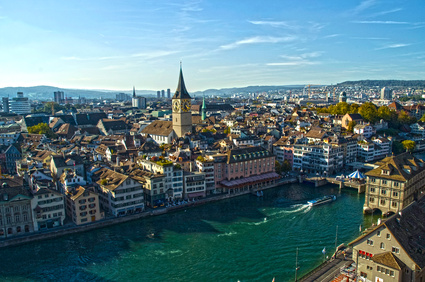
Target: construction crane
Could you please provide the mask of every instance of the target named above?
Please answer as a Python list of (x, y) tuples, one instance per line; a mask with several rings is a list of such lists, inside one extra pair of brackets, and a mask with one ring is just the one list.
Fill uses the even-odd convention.
[(321, 86), (319, 85), (313, 84), (309, 84), (304, 87), (308, 87), (308, 97), (310, 100), (311, 96), (311, 86)]

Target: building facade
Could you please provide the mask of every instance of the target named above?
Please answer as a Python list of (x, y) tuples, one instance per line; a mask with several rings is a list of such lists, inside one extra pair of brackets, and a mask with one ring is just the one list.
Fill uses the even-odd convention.
[(415, 200), (423, 196), (425, 192), (425, 187), (423, 184), (425, 180), (425, 163), (407, 152), (396, 156), (387, 157), (376, 163), (378, 167), (366, 173), (366, 182), (365, 201), (363, 209), (365, 213), (370, 213), (378, 210), (383, 214), (397, 213)]

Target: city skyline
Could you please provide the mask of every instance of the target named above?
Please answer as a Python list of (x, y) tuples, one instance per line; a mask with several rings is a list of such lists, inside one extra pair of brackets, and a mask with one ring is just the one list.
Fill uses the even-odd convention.
[(134, 85), (139, 89), (176, 89), (179, 61), (183, 61), (183, 68), (189, 92), (199, 91), (211, 88), (240, 87), (252, 85), (328, 84), (349, 80), (372, 79), (399, 79), (412, 80), (424, 78), (425, 72), (423, 41), (425, 22), (421, 21), (421, 12), (425, 10), (425, 4), (421, 1), (381, 1), (375, 0), (353, 1), (309, 1), (302, 3), (287, 1), (248, 1), (231, 3), (211, 1), (145, 1), (111, 2), (91, 1), (36, 3), (29, 1), (8, 2), (0, 4), (0, 29), (2, 36), (0, 58), (2, 62), (0, 87), (48, 85), (67, 88), (105, 89), (116, 90), (129, 89)]

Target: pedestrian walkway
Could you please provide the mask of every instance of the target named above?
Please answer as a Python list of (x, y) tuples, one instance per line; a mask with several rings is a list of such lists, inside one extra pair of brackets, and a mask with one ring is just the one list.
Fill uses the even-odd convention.
[(340, 276), (340, 269), (344, 267), (348, 266), (354, 262), (351, 259), (351, 251), (347, 250), (347, 256), (345, 259), (342, 253), (338, 254), (336, 258), (331, 260), (324, 263), (307, 275), (300, 279), (300, 281), (306, 282), (321, 281), (319, 282), (342, 281), (346, 280), (333, 280)]

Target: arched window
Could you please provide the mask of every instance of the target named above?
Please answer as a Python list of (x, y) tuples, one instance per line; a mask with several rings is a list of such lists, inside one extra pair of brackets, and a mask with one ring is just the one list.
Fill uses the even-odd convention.
[(13, 234), (12, 228), (8, 228), (8, 234)]
[(16, 228), (17, 233), (20, 233), (21, 232), (21, 228), (22, 227), (18, 226)]
[(2, 229), (0, 229), (0, 236), (4, 236), (4, 230)]
[(25, 225), (24, 229), (25, 227), (25, 232), (29, 232), (30, 230), (29, 229), (29, 225)]
[(385, 244), (383, 243), (381, 243), (380, 246), (381, 249), (385, 249)]

